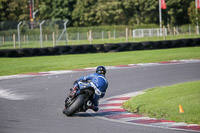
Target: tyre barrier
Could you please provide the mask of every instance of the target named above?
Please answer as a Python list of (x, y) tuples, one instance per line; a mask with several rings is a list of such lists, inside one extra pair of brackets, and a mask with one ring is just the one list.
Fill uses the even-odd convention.
[(176, 40), (156, 41), (150, 41), (134, 43), (129, 42), (125, 43), (120, 43), (112, 44), (114, 43), (98, 44), (79, 45), (63, 46), (50, 47), (42, 48), (32, 48), (14, 49), (4, 49), (0, 50), (0, 57), (23, 57), (42, 56), (57, 55), (76, 54), (98, 53), (109, 52), (113, 52), (130, 51), (143, 50), (162, 49), (172, 48), (185, 47), (200, 46), (200, 38), (194, 38), (192, 39), (180, 39)]

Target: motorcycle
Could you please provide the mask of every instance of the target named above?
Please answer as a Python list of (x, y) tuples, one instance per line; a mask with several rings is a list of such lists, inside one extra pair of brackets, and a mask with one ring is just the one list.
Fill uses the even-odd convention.
[(67, 116), (71, 116), (75, 114), (75, 113), (82, 112), (86, 112), (92, 105), (91, 99), (93, 98), (95, 94), (100, 95), (101, 95), (101, 93), (92, 82), (85, 82), (79, 81), (78, 83), (78, 87), (75, 86), (73, 89), (70, 89), (70, 92), (65, 101), (65, 107), (63, 111), (63, 113)]

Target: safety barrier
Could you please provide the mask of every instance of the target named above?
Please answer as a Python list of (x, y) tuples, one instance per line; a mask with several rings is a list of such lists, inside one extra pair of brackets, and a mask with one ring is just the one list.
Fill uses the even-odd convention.
[(9, 49), (4, 50), (0, 50), (0, 57), (25, 57), (40, 56), (57, 55), (76, 54), (94, 53), (113, 52), (129, 51), (142, 50), (162, 49), (170, 48), (187, 47), (196, 46), (200, 46), (200, 38), (195, 38), (191, 39), (180, 39), (176, 40), (158, 41), (154, 41), (156, 42), (150, 41), (134, 43), (129, 42), (125, 43), (107, 44), (96, 44), (90, 45), (92, 44), (84, 45), (80, 45), (60, 46), (52, 47), (40, 48), (29, 48), (9, 50)]

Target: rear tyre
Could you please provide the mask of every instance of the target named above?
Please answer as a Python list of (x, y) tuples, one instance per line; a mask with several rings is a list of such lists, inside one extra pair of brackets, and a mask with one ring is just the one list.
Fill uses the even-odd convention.
[(74, 104), (73, 102), (72, 105), (67, 108), (66, 107), (65, 113), (67, 116), (71, 116), (76, 113), (76, 111), (84, 105), (85, 98), (83, 94), (80, 94), (82, 95), (77, 96), (75, 102), (74, 100)]

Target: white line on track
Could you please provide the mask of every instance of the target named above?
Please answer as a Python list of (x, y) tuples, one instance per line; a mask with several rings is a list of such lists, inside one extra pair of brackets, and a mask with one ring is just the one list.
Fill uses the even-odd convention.
[(14, 92), (8, 90), (2, 89), (0, 87), (0, 98), (2, 98), (10, 100), (23, 100), (28, 98), (28, 96), (23, 95), (14, 93)]

